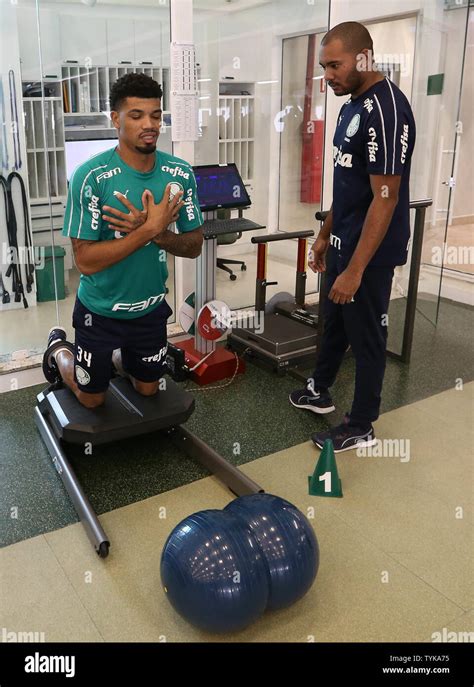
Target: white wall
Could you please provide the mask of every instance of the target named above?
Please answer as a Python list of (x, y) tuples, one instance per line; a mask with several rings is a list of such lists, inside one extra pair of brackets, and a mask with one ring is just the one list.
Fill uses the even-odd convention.
[(195, 19), (193, 27), (194, 31), (194, 40), (196, 48), (196, 61), (199, 65), (200, 91), (200, 106), (204, 113), (204, 121), (205, 125), (202, 129), (202, 135), (195, 146), (195, 164), (209, 164), (218, 160), (218, 119), (216, 114), (218, 105), (219, 54), (218, 23), (213, 18), (213, 14), (201, 13), (199, 20)]
[(395, 60), (399, 58), (401, 66), (399, 87), (405, 94), (409, 100), (411, 99), (413, 83), (413, 69), (415, 48), (416, 28), (416, 16), (413, 15), (407, 18), (390, 21), (385, 21), (366, 25), (373, 39), (375, 57), (380, 62), (391, 61), (391, 55)]
[[(154, 60), (162, 66), (169, 66), (169, 8), (161, 6), (151, 7), (136, 6), (131, 1), (129, 6), (105, 5), (98, 4), (93, 7), (88, 7), (80, 3), (54, 3), (42, 1), (40, 5), (40, 32), (44, 74), (60, 74), (60, 65), (64, 59), (76, 59), (83, 63), (88, 58), (93, 65), (114, 64), (120, 59), (139, 62), (151, 53)], [(16, 9), (20, 28), (19, 37), (24, 79), (39, 79), (38, 48), (38, 36), (35, 0), (19, 0)]]

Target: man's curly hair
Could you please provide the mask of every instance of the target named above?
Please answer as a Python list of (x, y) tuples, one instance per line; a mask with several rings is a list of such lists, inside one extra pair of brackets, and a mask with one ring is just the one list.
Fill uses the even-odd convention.
[(127, 97), (150, 98), (157, 98), (161, 99), (163, 95), (161, 85), (149, 76), (141, 73), (131, 73), (118, 78), (111, 87), (109, 102), (111, 111), (118, 111)]

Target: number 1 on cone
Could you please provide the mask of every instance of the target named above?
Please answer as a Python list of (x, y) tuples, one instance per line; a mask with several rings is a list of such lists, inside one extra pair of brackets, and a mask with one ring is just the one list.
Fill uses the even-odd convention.
[(331, 492), (331, 472), (327, 471), (323, 475), (319, 476), (319, 481), (323, 481), (325, 482), (324, 489), (325, 492)]

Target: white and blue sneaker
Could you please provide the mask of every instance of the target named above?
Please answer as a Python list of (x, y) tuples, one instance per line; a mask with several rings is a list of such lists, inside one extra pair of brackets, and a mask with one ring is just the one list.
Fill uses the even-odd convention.
[(48, 334), (47, 347), (48, 348), (57, 342), (65, 342), (67, 337), (66, 330), (59, 325), (51, 328)]
[(318, 414), (326, 414), (334, 411), (335, 407), (329, 392), (316, 391), (314, 388), (314, 382), (313, 378), (309, 378), (306, 387), (303, 389), (293, 391), (289, 396), (290, 403), (297, 408), (306, 409)]
[(318, 448), (322, 449), (326, 440), (330, 439), (333, 443), (334, 453), (338, 453), (356, 448), (374, 446), (377, 442), (372, 425), (361, 427), (350, 422), (350, 417), (347, 413), (343, 423), (328, 430), (316, 433), (311, 436), (312, 440)]

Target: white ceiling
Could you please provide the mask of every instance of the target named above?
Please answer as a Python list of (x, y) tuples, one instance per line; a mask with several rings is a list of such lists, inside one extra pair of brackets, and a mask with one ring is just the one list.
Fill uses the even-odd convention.
[[(240, 11), (265, 4), (276, 0), (193, 0), (194, 9), (204, 11), (231, 12)], [(160, 4), (159, 0), (97, 0), (96, 5), (112, 5), (134, 7), (132, 6), (153, 7), (160, 9), (166, 8)], [(60, 4), (73, 4), (78, 5), (82, 4), (80, 0), (46, 0), (45, 4), (55, 3)]]
[(193, 0), (194, 8), (200, 10), (229, 11), (238, 11), (269, 3), (274, 0), (231, 0), (231, 3), (227, 0)]

